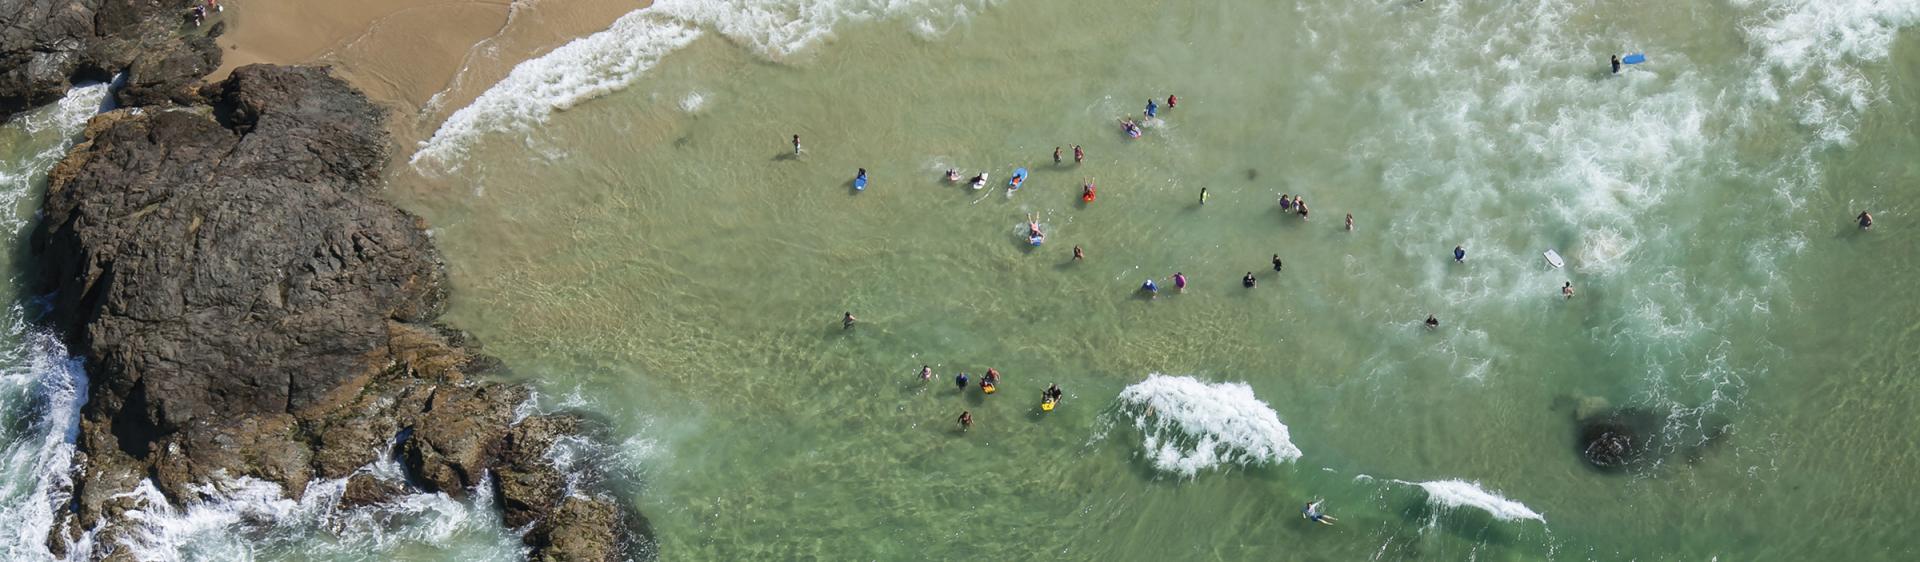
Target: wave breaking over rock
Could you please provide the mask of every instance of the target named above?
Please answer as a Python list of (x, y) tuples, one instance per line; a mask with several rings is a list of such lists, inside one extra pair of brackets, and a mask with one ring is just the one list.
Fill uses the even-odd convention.
[(1207, 383), (1187, 376), (1171, 376), (1154, 373), (1145, 380), (1125, 388), (1119, 396), (1125, 412), (1142, 435), (1142, 453), (1157, 470), (1194, 478), (1200, 471), (1230, 464), (1251, 466), (1283, 463), (1300, 459), (1303, 453), (1291, 442), (1288, 427), (1281, 422), (1276, 412), (1255, 396), (1250, 386), (1241, 382)]

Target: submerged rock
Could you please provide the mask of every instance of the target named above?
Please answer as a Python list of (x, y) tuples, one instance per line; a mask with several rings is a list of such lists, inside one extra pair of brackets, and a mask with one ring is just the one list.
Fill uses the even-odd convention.
[(1655, 445), (1652, 441), (1658, 434), (1662, 418), (1647, 410), (1635, 408), (1620, 408), (1590, 413), (1577, 422), (1577, 447), (1583, 459), (1593, 466), (1604, 471), (1623, 471), (1648, 458)]
[[(82, 417), (74, 504), (49, 538), (59, 553), (85, 529), (99, 528), (87, 558), (108, 556), (128, 529), (127, 510), (141, 508), (131, 491), (148, 478), (176, 506), (210, 483), (244, 476), (276, 483), (295, 497), (316, 479), (346, 478), (406, 436), (397, 446), (413, 479), (426, 489), (463, 497), (489, 474), (499, 475), (507, 521), (535, 527), (525, 537), (536, 558), (610, 559), (645, 540), (629, 535), (639, 517), (589, 490), (571, 490), (546, 456), (556, 439), (578, 427), (565, 417), (538, 417), (515, 426), (515, 408), (530, 395), (526, 388), (480, 380), (500, 363), (481, 354), (466, 334), (432, 325), (446, 299), (446, 274), (422, 220), (377, 198), (388, 145), (380, 109), (324, 69), (254, 65), (203, 91), (212, 107), (112, 112), (92, 121), (82, 142), (51, 172), (44, 213), (32, 239), (44, 287), (55, 294), (53, 316), (75, 352), (85, 357), (92, 383)], [(380, 502), (391, 496), (385, 485), (355, 477), (343, 503)]]

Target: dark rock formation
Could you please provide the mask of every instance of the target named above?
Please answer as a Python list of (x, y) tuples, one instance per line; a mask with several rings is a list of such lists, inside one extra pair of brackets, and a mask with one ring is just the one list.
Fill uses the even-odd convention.
[[(400, 434), (398, 450), (413, 479), (428, 490), (462, 497), (491, 474), (508, 522), (534, 526), (526, 538), (540, 558), (601, 561), (625, 555), (645, 521), (591, 490), (568, 490), (566, 476), (544, 458), (556, 440), (578, 428), (570, 417), (537, 416), (515, 425), (515, 408), (529, 397), (525, 388), (477, 380), (500, 363), (479, 353), (466, 334), (432, 325), (446, 298), (445, 270), (421, 220), (377, 198), (388, 148), (380, 110), (324, 69), (254, 65), (237, 70), (227, 82), (205, 88), (212, 105), (164, 110), (123, 110), (97, 117), (82, 143), (52, 172), (43, 218), (32, 240), (57, 319), (73, 350), (87, 358), (92, 384), (83, 414), (74, 509), (50, 539), (58, 552), (83, 529), (104, 525), (89, 557), (112, 556), (124, 511), (137, 507), (127, 492), (148, 478), (175, 504), (195, 497), (195, 485), (245, 477), (275, 482), (296, 497), (315, 479), (345, 478), (380, 456)], [(346, 503), (378, 503), (392, 495), (379, 481), (350, 480)], [(175, 101), (202, 96), (155, 87), (151, 94)]]
[(105, 81), (121, 71), (128, 71), (132, 82), (121, 94), (123, 102), (135, 105), (167, 100), (183, 103), (193, 102), (193, 85), (220, 64), (219, 48), (186, 21), (187, 10), (197, 0), (0, 0), (0, 121), (25, 110), (58, 100), (75, 80)]
[(1577, 435), (1576, 444), (1582, 457), (1592, 466), (1603, 471), (1614, 472), (1627, 470), (1647, 459), (1655, 448), (1654, 440), (1659, 434), (1662, 418), (1646, 410), (1634, 408), (1620, 408), (1597, 412), (1576, 421)]

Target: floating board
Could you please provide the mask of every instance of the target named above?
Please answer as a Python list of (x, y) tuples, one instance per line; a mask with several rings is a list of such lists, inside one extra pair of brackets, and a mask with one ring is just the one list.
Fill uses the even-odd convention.
[(1564, 262), (1561, 255), (1554, 250), (1550, 249), (1544, 252), (1543, 254), (1549, 264), (1555, 268), (1560, 268), (1564, 267)]
[(1055, 406), (1055, 402), (1050, 400), (1044, 400), (1041, 404), (1041, 410), (1049, 412), (1053, 410)]
[(1026, 168), (1019, 168), (1014, 171), (1013, 175), (1009, 180), (1008, 188), (1010, 191), (1019, 189), (1029, 174)]
[(1141, 129), (1137, 126), (1135, 127), (1126, 129), (1126, 133), (1132, 138), (1136, 139), (1141, 137)]
[(985, 394), (992, 394), (996, 392), (997, 388), (995, 385), (989, 384), (983, 384), (982, 389)]
[(1641, 53), (1633, 53), (1635, 54), (1630, 54), (1622, 58), (1621, 62), (1624, 64), (1638, 64), (1646, 61), (1645, 55)]
[(988, 178), (988, 174), (983, 173), (979, 175), (977, 180), (973, 182), (971, 186), (975, 191), (983, 188)]
[(854, 179), (853, 183), (854, 189), (863, 191), (868, 183), (867, 177), (863, 176), (859, 176)]

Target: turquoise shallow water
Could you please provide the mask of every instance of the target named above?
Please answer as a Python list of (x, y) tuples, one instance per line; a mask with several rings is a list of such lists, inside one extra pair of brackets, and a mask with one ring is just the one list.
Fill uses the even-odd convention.
[[(554, 395), (621, 420), (668, 558), (1546, 558), (1759, 559), (1825, 553), (1864, 559), (1905, 559), (1914, 547), (1885, 522), (1911, 520), (1913, 440), (1899, 428), (1914, 415), (1907, 364), (1914, 300), (1894, 294), (1914, 241), (1896, 225), (1911, 204), (1913, 88), (1899, 62), (1915, 49), (1908, 31), (1881, 57), (1819, 30), (1795, 59), (1771, 51), (1796, 20), (1769, 26), (1766, 5), (1304, 3), (1263, 6), (1003, 4), (929, 30), (887, 21), (842, 26), (832, 42), (768, 65), (741, 41), (708, 36), (668, 56), (631, 88), (561, 112), (534, 133), (484, 138), (458, 171), (404, 181), (403, 199), (433, 219), (460, 286), (454, 318)], [(1222, 463), (1188, 478), (1154, 466), (1132, 424), (1142, 412), (1113, 398), (1152, 372), (1247, 384), (1284, 422), (1304, 456), (1291, 463)], [(1592, 471), (1575, 456), (1575, 413), (1607, 405), (1645, 409), (1664, 430), (1657, 462), (1626, 476)], [(1464, 479), (1543, 515), (1546, 522), (1497, 519), (1478, 507), (1454, 507), (1409, 483)], [(1116, 120), (1171, 92), (1183, 99), (1138, 141), (1120, 136)], [(955, 393), (946, 377), (994, 366), (1007, 375), (1004, 394)], [(1180, 271), (1193, 280), (1186, 294), (1140, 299), (1133, 287)], [(996, 189), (975, 192), (939, 181), (945, 168), (992, 172)], [(1295, 515), (1311, 497), (1328, 497), (1342, 524), (1321, 529)], [(1655, 62), (1610, 76), (1606, 52), (1647, 49)], [(1070, 396), (1061, 411), (1039, 415), (1034, 393), (1057, 380)], [(1050, 241), (1033, 249), (1019, 235), (1025, 215), (1038, 212)], [(1312, 221), (1276, 212), (1280, 193), (1307, 195)], [(1086, 164), (1054, 167), (1047, 153), (1077, 143), (1090, 153)], [(1030, 185), (1008, 198), (996, 186), (1017, 166), (1035, 170)], [(1861, 234), (1849, 217), (1870, 207), (1884, 226)], [(1080, 205), (1077, 185), (1096, 179), (1100, 200)], [(1554, 247), (1571, 265), (1554, 271), (1538, 255)], [(857, 166), (874, 177), (863, 194), (848, 187)], [(964, 409), (978, 421), (964, 436), (951, 419)], [(924, 363), (940, 374), (930, 386), (911, 376)], [(1435, 333), (1417, 326), (1429, 312), (1445, 321)], [(844, 332), (836, 320), (849, 309), (862, 323)], [(1238, 286), (1249, 269), (1262, 277), (1257, 290)], [(787, 157), (793, 132), (809, 152)], [(1901, 11), (1869, 22), (1905, 25)]]
[[(571, 102), (527, 131), (481, 111), (457, 167), (396, 170), (394, 197), (434, 223), (457, 285), (450, 323), (475, 331), (550, 407), (578, 408), (615, 425), (621, 487), (661, 533), (661, 559), (1907, 559), (1920, 555), (1903, 527), (1915, 519), (1917, 300), (1901, 292), (1915, 272), (1920, 5), (1870, 3), (1288, 2), (1174, 5), (1127, 0), (1098, 7), (1019, 1), (964, 8), (921, 3), (883, 17), (828, 17), (830, 36), (795, 49), (769, 49), (752, 19), (695, 18), (708, 33), (667, 54), (623, 89)], [(406, 512), (403, 532), (377, 533), (300, 511), (301, 530), (221, 535), (207, 524), (153, 549), (192, 557), (501, 558), (502, 541), (474, 506), (426, 502)], [(1653, 418), (1658, 449), (1646, 465), (1623, 475), (1589, 469), (1576, 454), (1576, 415), (1633, 407)], [(1160, 444), (1287, 441), (1302, 454), (1161, 460)], [(1147, 101), (1180, 95), (1139, 140), (1115, 124)], [(820, 13), (871, 13), (875, 6), (768, 3), (816, 24)], [(956, 391), (954, 372), (1005, 374), (1001, 393)], [(1142, 383), (1152, 373), (1245, 385), (1259, 403), (1218, 387)], [(992, 173), (991, 190), (971, 191), (940, 177), (947, 168)], [(1340, 524), (1323, 527), (1297, 515), (1301, 504), (1323, 497)], [(1609, 75), (1608, 52), (1647, 51), (1652, 62)], [(1305, 194), (1312, 220), (1280, 214), (1279, 194)], [(1067, 391), (1061, 408), (1037, 411), (1038, 390), (1055, 381)], [(1009, 198), (999, 186), (1016, 166), (1033, 170), (1030, 184)], [(1083, 145), (1084, 164), (1053, 166), (1052, 147)], [(1034, 212), (1050, 236), (1040, 248), (1020, 232)], [(1128, 390), (1166, 400), (1151, 418)], [(1134, 290), (1147, 277), (1169, 287), (1155, 300)], [(1868, 208), (1881, 224), (1863, 233), (1850, 220)], [(1099, 200), (1081, 204), (1078, 183), (1099, 183)], [(1553, 270), (1539, 255), (1556, 248), (1569, 263)], [(871, 172), (865, 193), (850, 189), (856, 168)], [(1183, 272), (1193, 286), (1173, 295), (1169, 275)], [(807, 152), (794, 158), (788, 138), (801, 133)], [(972, 411), (975, 427), (962, 433), (956, 415)]]

